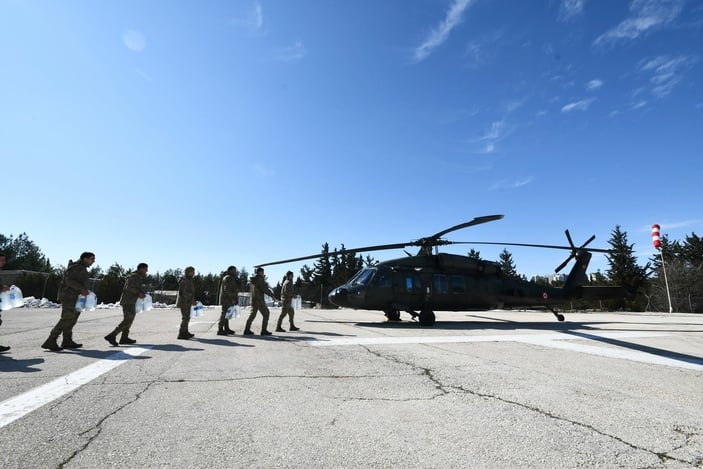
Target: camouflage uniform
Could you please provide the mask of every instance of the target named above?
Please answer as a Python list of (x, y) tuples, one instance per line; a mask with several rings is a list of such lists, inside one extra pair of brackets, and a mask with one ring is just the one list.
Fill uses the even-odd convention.
[[(120, 300), (123, 311), (123, 321), (105, 338), (112, 343), (120, 332), (122, 333), (119, 344), (130, 344), (136, 342), (129, 338), (129, 332), (136, 315), (136, 302), (140, 296), (145, 294), (142, 283), (145, 276), (138, 271), (129, 275), (126, 280)], [(112, 340), (108, 339), (110, 336)]]
[(294, 310), (292, 306), (292, 301), (295, 295), (294, 288), (292, 280), (286, 278), (282, 286), (281, 295), (281, 299), (282, 309), (281, 314), (278, 319), (277, 327), (276, 331), (283, 332), (282, 326), (282, 322), (286, 316), (288, 316), (290, 325), (290, 330), (294, 331), (299, 329), (294, 324)]
[(220, 333), (228, 334), (232, 334), (235, 332), (229, 328), (229, 320), (225, 317), (227, 310), (230, 306), (238, 304), (239, 282), (236, 275), (227, 274), (223, 278), (221, 282), (219, 295), (222, 308), (218, 326), (218, 334), (224, 335)]
[(62, 281), (59, 287), (59, 297), (62, 307), (61, 315), (60, 319), (51, 331), (49, 337), (42, 347), (52, 349), (52, 347), (44, 347), (44, 345), (52, 345), (58, 339), (59, 335), (63, 335), (62, 348), (74, 348), (81, 345), (75, 343), (72, 338), (73, 333), (73, 329), (81, 313), (76, 310), (76, 304), (81, 292), (88, 289), (89, 276), (86, 264), (81, 260), (75, 262), (71, 262), (64, 273)]
[(177, 302), (177, 307), (180, 308), (182, 318), (178, 338), (181, 339), (187, 339), (194, 336), (189, 332), (188, 328), (190, 317), (190, 312), (194, 297), (194, 285), (193, 278), (184, 275), (179, 281), (179, 286)]
[(250, 280), (251, 313), (246, 321), (245, 334), (251, 334), (252, 332), (250, 328), (252, 323), (256, 316), (257, 311), (260, 311), (263, 317), (261, 332), (262, 335), (268, 335), (271, 333), (267, 329), (267, 325), (269, 317), (269, 310), (265, 302), (264, 295), (267, 294), (273, 298), (275, 296), (263, 277), (259, 275), (254, 275)]

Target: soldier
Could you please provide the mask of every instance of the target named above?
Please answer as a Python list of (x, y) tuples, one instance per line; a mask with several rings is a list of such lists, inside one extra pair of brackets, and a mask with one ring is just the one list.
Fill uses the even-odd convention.
[(194, 334), (190, 333), (188, 329), (190, 317), (191, 306), (195, 304), (194, 297), (194, 284), (193, 279), (195, 275), (195, 268), (191, 266), (185, 268), (185, 274), (179, 281), (179, 286), (177, 304), (181, 311), (182, 318), (179, 333), (177, 338), (187, 340), (193, 338)]
[(230, 306), (237, 305), (238, 303), (239, 284), (237, 276), (237, 270), (235, 266), (229, 266), (226, 275), (222, 278), (219, 295), (222, 308), (220, 319), (218, 325), (218, 330), (217, 335), (232, 335), (236, 332), (229, 328), (229, 320), (225, 318), (227, 310)]
[[(74, 342), (72, 338), (73, 333), (73, 329), (81, 313), (76, 310), (76, 303), (79, 296), (88, 294), (88, 284), (89, 278), (87, 269), (95, 262), (95, 255), (90, 252), (83, 252), (78, 262), (70, 262), (64, 273), (63, 278), (59, 287), (59, 297), (62, 307), (61, 315), (60, 319), (51, 331), (49, 337), (40, 347), (53, 351), (58, 351), (62, 348), (75, 349), (82, 347), (82, 344)], [(58, 335), (64, 334), (61, 347), (57, 343)]]
[[(136, 315), (136, 311), (135, 307), (138, 298), (143, 298), (147, 295), (143, 288), (143, 282), (148, 271), (148, 266), (145, 262), (137, 265), (137, 270), (127, 277), (120, 300), (123, 311), (123, 320), (111, 333), (104, 337), (112, 346), (117, 346), (120, 344), (135, 344), (136, 340), (129, 338), (129, 332)], [(121, 331), (122, 334), (118, 345), (116, 337)]]
[(286, 332), (282, 327), (282, 320), (288, 315), (290, 324), (289, 331), (298, 331), (299, 329), (294, 324), (294, 310), (292, 306), (292, 301), (294, 297), (293, 275), (293, 271), (288, 271), (282, 286), (281, 295), (282, 309), (280, 317), (279, 315), (276, 332)]
[[(0, 270), (3, 269), (6, 262), (6, 257), (4, 253), (0, 252)], [(0, 346), (0, 353), (3, 353), (9, 351), (11, 347), (9, 346)], [(3, 284), (2, 283), (1, 288), (3, 292), (9, 290), (9, 286)], [(0, 325), (2, 325), (2, 320), (0, 316)]]
[(263, 295), (267, 294), (274, 299), (276, 297), (264, 279), (264, 268), (258, 267), (255, 274), (250, 280), (250, 289), (251, 305), (252, 311), (247, 320), (245, 329), (243, 335), (249, 335), (253, 334), (250, 328), (252, 323), (256, 316), (257, 311), (260, 311), (263, 317), (261, 332), (261, 336), (271, 335), (271, 333), (266, 329), (269, 317), (269, 311)]

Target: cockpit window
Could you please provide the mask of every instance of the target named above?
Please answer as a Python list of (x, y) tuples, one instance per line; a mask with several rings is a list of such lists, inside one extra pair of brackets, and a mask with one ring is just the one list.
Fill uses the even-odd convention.
[(368, 285), (373, 276), (375, 269), (363, 269), (357, 273), (350, 281), (350, 285)]

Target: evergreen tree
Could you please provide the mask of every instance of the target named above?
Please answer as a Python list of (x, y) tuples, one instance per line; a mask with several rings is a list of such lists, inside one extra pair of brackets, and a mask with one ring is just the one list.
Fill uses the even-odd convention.
[(502, 249), (504, 250), (500, 253), (499, 260), (503, 274), (507, 277), (519, 277), (516, 267), (513, 260), (512, 255), (507, 249)]
[(472, 248), (468, 253), (468, 257), (473, 259), (480, 260), (481, 260), (481, 257), (480, 252)]
[(16, 238), (0, 234), (0, 251), (6, 254), (6, 264), (4, 268), (7, 270), (25, 270), (39, 272), (52, 272), (51, 264), (35, 243), (29, 239), (26, 233), (22, 233)]
[[(663, 236), (661, 250), (650, 259), (653, 266), (653, 277), (650, 283), (649, 307), (657, 311), (669, 311), (669, 300), (673, 311), (680, 312), (698, 313), (703, 312), (703, 240), (694, 233), (685, 238), (683, 242), (676, 241), (670, 242), (668, 237)], [(663, 256), (665, 265), (660, 262)]]
[(626, 306), (635, 311), (642, 311), (646, 305), (645, 292), (646, 282), (650, 265), (649, 263), (644, 267), (639, 266), (633, 248), (634, 244), (628, 244), (627, 233), (621, 230), (621, 228), (618, 224), (611, 233), (611, 237), (608, 242), (610, 245), (613, 253), (606, 256), (610, 267), (607, 272), (609, 280), (616, 285), (622, 286), (629, 293), (630, 297), (627, 301), (616, 303), (613, 306), (620, 307)]
[(90, 276), (97, 279), (93, 288), (99, 302), (106, 303), (117, 303), (120, 299), (126, 276), (126, 272), (124, 268), (115, 262), (108, 270), (107, 273), (99, 278), (96, 276)]
[(169, 269), (165, 271), (161, 278), (162, 282), (162, 289), (164, 290), (171, 291), (178, 290), (178, 281), (183, 275), (183, 270), (178, 268), (176, 269)]

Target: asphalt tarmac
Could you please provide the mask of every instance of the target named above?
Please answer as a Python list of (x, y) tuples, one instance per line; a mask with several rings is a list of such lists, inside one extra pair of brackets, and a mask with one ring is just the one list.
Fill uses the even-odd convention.
[[(58, 309), (20, 309), (4, 312), (0, 344), (13, 346), (10, 352), (0, 355), (0, 466), (4, 468), (177, 468), (391, 467), (402, 468), (575, 468), (579, 467), (674, 468), (703, 467), (703, 315), (590, 313), (570, 314), (559, 324), (550, 313), (497, 311), (468, 313), (438, 312), (435, 327), (422, 329), (405, 314), (401, 323), (385, 323), (381, 312), (303, 309), (296, 313), (298, 332), (277, 333), (269, 337), (241, 335), (245, 316), (231, 323), (237, 334), (231, 337), (216, 336), (218, 309), (206, 309), (203, 317), (192, 319), (193, 340), (176, 340), (180, 315), (176, 309), (157, 309), (137, 315), (131, 334), (138, 344), (113, 348), (102, 338), (122, 320), (120, 309), (100, 309), (82, 314), (73, 335), (85, 347), (75, 351), (48, 352), (39, 347), (60, 315)], [(268, 329), (273, 330), (280, 309), (273, 307)], [(256, 332), (260, 330), (260, 315), (253, 325)]]

